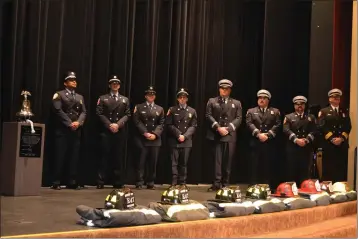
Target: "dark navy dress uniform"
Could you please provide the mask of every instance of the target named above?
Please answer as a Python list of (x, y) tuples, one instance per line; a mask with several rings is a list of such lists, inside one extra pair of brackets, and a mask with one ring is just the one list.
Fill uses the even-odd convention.
[[(213, 153), (215, 161), (215, 178), (212, 186), (209, 190), (214, 190), (229, 184), (232, 159), (235, 153), (237, 136), (237, 130), (242, 121), (242, 109), (241, 102), (235, 99), (228, 97), (230, 98), (225, 99), (219, 96), (208, 100), (206, 110), (206, 119), (209, 125), (207, 132), (206, 137), (212, 144)], [(232, 82), (226, 79), (219, 81), (219, 87), (232, 87)], [(229, 133), (222, 137), (217, 130), (220, 127), (227, 127)]]
[[(253, 184), (262, 183), (269, 184), (271, 177), (271, 164), (273, 163), (276, 156), (275, 151), (275, 139), (281, 125), (280, 111), (277, 109), (272, 107), (268, 107), (265, 109), (261, 109), (260, 107), (256, 107), (248, 110), (246, 116), (246, 124), (252, 136), (249, 141), (250, 149), (251, 173), (251, 183)], [(270, 100), (271, 95), (268, 91), (264, 90), (260, 90), (256, 96), (267, 96)], [(265, 142), (261, 142), (258, 137), (258, 133), (263, 133), (267, 134), (268, 138)]]
[[(192, 146), (192, 138), (196, 130), (197, 126), (197, 115), (196, 110), (191, 107), (186, 105), (184, 106), (177, 105), (170, 108), (167, 113), (166, 122), (168, 132), (168, 136), (167, 141), (170, 148), (170, 156), (172, 164), (172, 185), (182, 184), (186, 184), (187, 174), (187, 164), (190, 154)], [(178, 139), (181, 134), (186, 138), (183, 142), (179, 142)], [(177, 95), (183, 93), (180, 90)], [(188, 95), (188, 94), (185, 90), (185, 94)]]
[[(286, 142), (287, 176), (287, 180), (296, 182), (299, 186), (305, 179), (309, 178), (309, 169), (310, 163), (312, 159), (314, 149), (313, 145), (316, 133), (316, 126), (315, 119), (314, 115), (305, 113), (300, 114), (296, 111), (285, 116), (283, 127), (283, 131), (286, 136), (287, 142)], [(293, 103), (306, 103), (307, 101), (306, 97), (302, 96), (297, 96), (293, 99)], [(305, 139), (306, 145), (302, 147), (297, 144), (297, 139)]]
[[(126, 125), (131, 115), (130, 108), (130, 103), (128, 98), (118, 93), (115, 94), (111, 92), (110, 93), (100, 96), (97, 103), (96, 112), (102, 124), (100, 136), (101, 140), (101, 152), (102, 152), (100, 164), (98, 170), (98, 178), (97, 187), (102, 189), (104, 183), (107, 178), (107, 172), (109, 167), (113, 172), (114, 177), (113, 180), (113, 186), (119, 188), (123, 187), (124, 181), (125, 165), (124, 150), (126, 135)], [(114, 133), (110, 130), (110, 124), (118, 124), (118, 132)], [(116, 82), (121, 83), (117, 76), (113, 76), (109, 81), (109, 84)]]
[[(153, 102), (151, 105), (146, 102), (143, 103), (136, 105), (134, 110), (133, 117), (134, 123), (137, 129), (137, 131), (134, 138), (135, 142), (139, 149), (140, 156), (139, 157), (139, 162), (137, 174), (137, 181), (136, 185), (139, 189), (144, 183), (144, 174), (145, 164), (147, 160), (148, 166), (148, 174), (146, 178), (146, 184), (148, 188), (154, 188), (154, 181), (156, 177), (156, 166), (160, 148), (162, 144), (161, 136), (163, 129), (165, 119), (164, 114), (164, 109), (158, 105)], [(143, 134), (146, 133), (151, 133), (156, 135), (156, 140), (148, 140)], [(151, 93), (155, 94), (155, 91), (153, 87), (149, 87), (146, 93)]]
[[(318, 116), (318, 127), (323, 137), (322, 142), (323, 155), (322, 170), (322, 180), (335, 181), (347, 181), (348, 159), (348, 147), (349, 149), (348, 139), (351, 129), (351, 120), (349, 114), (349, 110), (341, 107), (335, 108), (332, 106), (321, 109)], [(328, 97), (336, 95), (341, 96), (342, 92), (338, 89), (334, 89), (328, 92)], [(339, 137), (343, 139), (343, 142), (338, 146), (333, 144), (332, 141), (334, 137)]]
[[(83, 96), (75, 92), (68, 89), (64, 89), (55, 93), (53, 97), (52, 104), (55, 115), (55, 149), (56, 153), (54, 159), (54, 170), (53, 175), (54, 179), (53, 184), (53, 189), (60, 189), (59, 187), (62, 173), (65, 164), (68, 163), (67, 173), (69, 178), (67, 185), (71, 188), (78, 188), (78, 185), (76, 181), (77, 175), (81, 135), (82, 131), (82, 127), (86, 118), (86, 109)], [(65, 78), (65, 82), (67, 80), (76, 79), (76, 76), (74, 72), (70, 72)], [(70, 126), (72, 122), (79, 122), (80, 126), (76, 130), (72, 130)]]

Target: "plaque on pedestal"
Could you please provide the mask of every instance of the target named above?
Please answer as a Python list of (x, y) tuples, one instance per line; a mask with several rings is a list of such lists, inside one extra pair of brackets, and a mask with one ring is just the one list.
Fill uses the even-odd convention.
[(0, 188), (1, 194), (12, 196), (30, 196), (39, 195), (42, 181), (43, 157), (44, 147), (45, 125), (36, 123), (33, 124), (33, 130), (29, 123), (23, 122), (4, 122), (3, 126), (2, 145), (2, 149), (0, 163)]

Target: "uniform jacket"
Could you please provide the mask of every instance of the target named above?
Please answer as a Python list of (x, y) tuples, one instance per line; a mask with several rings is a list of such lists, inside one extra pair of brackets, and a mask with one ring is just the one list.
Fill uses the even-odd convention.
[[(134, 110), (133, 117), (134, 123), (137, 129), (137, 136), (145, 146), (161, 146), (161, 135), (163, 131), (164, 121), (165, 121), (163, 108), (155, 103), (152, 109), (148, 106), (146, 102), (143, 103), (136, 105)], [(147, 140), (143, 134), (148, 132), (156, 135), (156, 139), (152, 141), (151, 140)]]
[(255, 107), (248, 110), (246, 116), (246, 123), (249, 130), (253, 137), (255, 137), (258, 141), (257, 135), (260, 133), (265, 133), (268, 135), (269, 139), (270, 140), (275, 138), (281, 125), (280, 112), (278, 109), (272, 107), (268, 107), (264, 113), (261, 112), (259, 107)]
[[(242, 120), (242, 109), (241, 102), (232, 98), (228, 98), (227, 103), (224, 102), (222, 98), (218, 96), (214, 98), (210, 98), (207, 103), (206, 112), (206, 119), (208, 123), (207, 138), (210, 140), (216, 140), (224, 142), (236, 142), (237, 130), (241, 124)], [(217, 127), (227, 127), (229, 132), (228, 135), (222, 137), (217, 131)]]
[(70, 127), (71, 123), (77, 121), (80, 125), (84, 124), (86, 117), (86, 109), (83, 96), (75, 92), (75, 100), (72, 95), (65, 89), (55, 93), (52, 101), (54, 112), (56, 116), (57, 120), (55, 121), (61, 125), (66, 127)]
[[(196, 130), (197, 126), (197, 115), (196, 110), (188, 106), (184, 110), (179, 106), (172, 106), (168, 111), (165, 124), (166, 122), (168, 133), (168, 145), (172, 147), (178, 147), (176, 148), (185, 147), (192, 147), (192, 137)], [(179, 142), (178, 139), (181, 134), (185, 137), (185, 142)]]
[(350, 133), (351, 129), (351, 121), (350, 119), (348, 110), (340, 108), (339, 106), (339, 110), (338, 115), (333, 109), (331, 106), (324, 108), (319, 112), (318, 119), (318, 128), (322, 134), (325, 140), (330, 141), (335, 137), (341, 137), (345, 140), (342, 144), (348, 143), (348, 137)]
[[(109, 130), (110, 126), (110, 124), (114, 123), (118, 124), (120, 128), (125, 127), (124, 126), (129, 119), (131, 115), (129, 101), (127, 97), (118, 94), (118, 98), (117, 101), (113, 98), (111, 94), (107, 94), (100, 96), (97, 102), (96, 113), (98, 116), (104, 127), (104, 128)], [(118, 131), (121, 132), (123, 131)]]
[(286, 115), (284, 120), (283, 127), (283, 131), (285, 135), (286, 135), (288, 140), (294, 143), (295, 139), (306, 139), (306, 142), (311, 143), (315, 140), (314, 139), (316, 132), (316, 126), (315, 119), (314, 115), (304, 113), (302, 119), (297, 112), (293, 112), (293, 113)]

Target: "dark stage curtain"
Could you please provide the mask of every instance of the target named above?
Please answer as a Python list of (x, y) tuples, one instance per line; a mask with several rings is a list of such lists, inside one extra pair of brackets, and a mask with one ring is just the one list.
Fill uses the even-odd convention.
[[(55, 91), (63, 87), (63, 73), (71, 69), (78, 74), (78, 92), (84, 95), (88, 113), (84, 129), (80, 170), (84, 184), (95, 184), (96, 164), (99, 158), (98, 122), (95, 112), (98, 96), (108, 91), (107, 81), (110, 74), (118, 74), (122, 80), (121, 93), (130, 98), (132, 111), (135, 105), (144, 101), (144, 89), (152, 83), (157, 89), (157, 103), (167, 109), (176, 102), (175, 93), (179, 87), (187, 87), (190, 92), (189, 104), (197, 110), (199, 124), (194, 141), (194, 146), (189, 163), (188, 183), (210, 183), (213, 178), (213, 165), (205, 135), (206, 125), (204, 116), (206, 103), (209, 97), (216, 96), (218, 92), (217, 81), (225, 77), (234, 82), (232, 96), (242, 101), (244, 117), (247, 109), (256, 106), (256, 92), (262, 87), (269, 89), (273, 96), (273, 106), (280, 108), (283, 114), (292, 111), (292, 96), (308, 93), (308, 63), (311, 3), (303, 1), (195, 0), (13, 0), (1, 5), (1, 54), (1, 121), (13, 121), (21, 103), (20, 91), (25, 88), (31, 92), (32, 109), (35, 114), (34, 121), (46, 124), (46, 141), (43, 185), (49, 185), (51, 163), (53, 156), (52, 116), (50, 112), (51, 100)], [(232, 183), (247, 182), (249, 176), (247, 142), (249, 135), (243, 123), (239, 129), (237, 153), (233, 164)], [(157, 183), (170, 183), (171, 170), (168, 152), (164, 142), (158, 164)], [(137, 157), (130, 132), (126, 141), (127, 183), (134, 183), (134, 168)], [(284, 157), (280, 154), (275, 165), (282, 163)], [(133, 125), (129, 123), (129, 132), (133, 131)], [(277, 180), (282, 178), (278, 170)]]

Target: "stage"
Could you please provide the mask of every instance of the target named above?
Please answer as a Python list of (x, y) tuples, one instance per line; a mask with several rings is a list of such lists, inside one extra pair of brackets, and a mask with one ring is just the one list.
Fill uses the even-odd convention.
[[(113, 189), (110, 185), (101, 190), (97, 189), (92, 186), (86, 186), (86, 189), (76, 191), (68, 189), (54, 190), (47, 188), (42, 188), (41, 192), (41, 196), (19, 197), (13, 197), (1, 196), (1, 236), (5, 236), (27, 234), (52, 232), (78, 230), (86, 229), (86, 227), (80, 225), (76, 225), (76, 222), (79, 217), (75, 211), (76, 207), (81, 204), (93, 207), (103, 207), (105, 198)], [(150, 190), (144, 189), (140, 190), (136, 190), (134, 185), (129, 185), (135, 194), (137, 204), (146, 206), (150, 202), (160, 201), (162, 192), (170, 185), (156, 185), (156, 190)], [(215, 197), (215, 193), (206, 191), (211, 185), (188, 185), (190, 188), (190, 198), (195, 200), (202, 201)], [(248, 185), (239, 185), (245, 191)]]
[[(156, 225), (107, 229), (97, 229), (75, 224), (79, 217), (74, 209), (81, 204), (93, 207), (103, 207), (104, 199), (113, 188), (109, 187), (99, 190), (94, 187), (89, 187), (79, 191), (64, 189), (60, 191), (43, 188), (40, 196), (26, 197), (1, 197), (1, 237), (18, 235), (22, 237), (238, 237), (242, 236), (247, 237), (295, 237), (318, 236), (343, 237), (356, 235), (356, 214), (357, 208), (356, 201), (330, 205), (325, 207), (320, 207), (275, 213), (219, 219), (212, 219), (200, 221), (177, 223), (163, 223)], [(161, 192), (170, 185), (157, 185), (156, 190), (137, 190), (132, 187), (136, 197), (136, 203), (140, 205), (146, 205), (151, 202), (160, 200)], [(206, 191), (209, 185), (190, 185), (190, 199), (201, 201), (214, 198), (215, 193)], [(248, 185), (240, 185), (244, 192)]]

